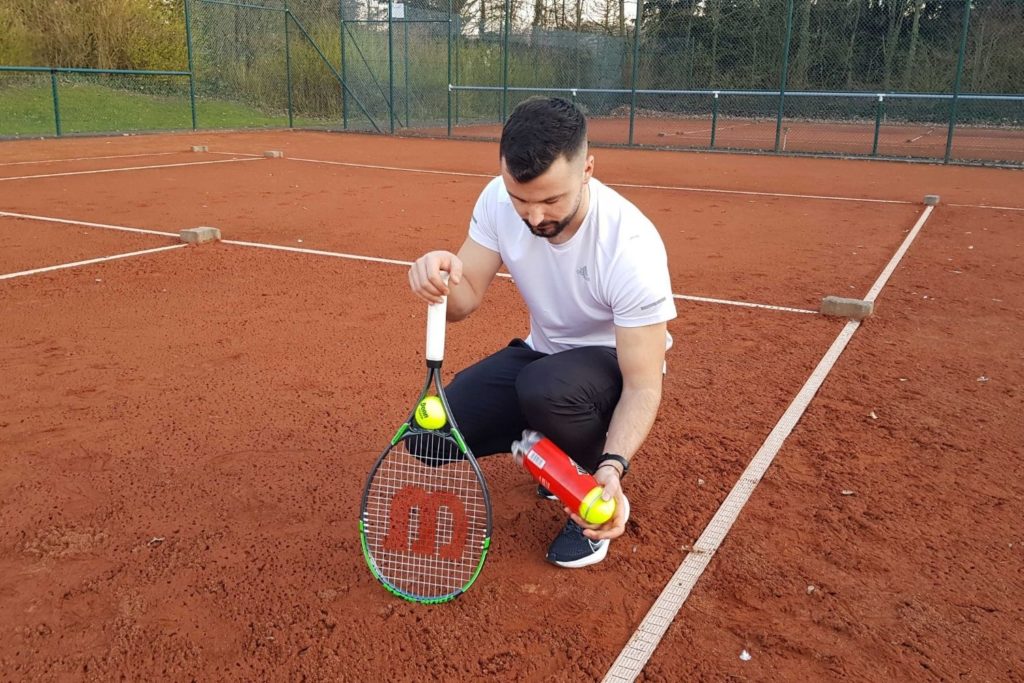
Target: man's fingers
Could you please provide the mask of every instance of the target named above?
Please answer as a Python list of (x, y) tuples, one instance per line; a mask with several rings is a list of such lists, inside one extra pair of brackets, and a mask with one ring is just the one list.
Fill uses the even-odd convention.
[(447, 295), (449, 291), (442, 276), (442, 270), (448, 269), (445, 256), (454, 257), (446, 252), (430, 252), (414, 262), (410, 268), (408, 275), (410, 286), (414, 293), (429, 303), (435, 304), (441, 302), (443, 296)]
[(442, 272), (440, 268), (432, 268), (429, 277), (429, 282), (432, 286), (431, 292), (435, 294), (439, 297), (448, 294), (449, 290), (442, 275)]
[(455, 285), (460, 284), (462, 279), (463, 264), (459, 258), (453, 257), (450, 261), (448, 270), (450, 274), (450, 282)]

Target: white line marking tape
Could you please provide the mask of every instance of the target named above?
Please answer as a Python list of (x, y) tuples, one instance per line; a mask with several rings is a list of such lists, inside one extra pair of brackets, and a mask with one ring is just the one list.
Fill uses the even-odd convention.
[(113, 159), (130, 158), (171, 155), (176, 154), (183, 154), (186, 152), (154, 152), (152, 153), (130, 154), (71, 158), (51, 159), (28, 161), (4, 162), (0, 163), (0, 167), (4, 166), (25, 165), (56, 163), (78, 161), (105, 160)]
[[(220, 240), (227, 244), (306, 254), (407, 266), (412, 265), (412, 262), (407, 261), (320, 250), (234, 240)], [(48, 217), (10, 212), (0, 211), (1, 216), (99, 228), (138, 233), (177, 237), (177, 233), (148, 230), (137, 228)], [(818, 314), (813, 310), (729, 300), (678, 294), (673, 294), (674, 298), (704, 303), (710, 303), (797, 313)], [(508, 273), (497, 273), (497, 277), (512, 278)]]
[(157, 231), (145, 229), (90, 222), (49, 217), (11, 212), (0, 211), (0, 216), (64, 224), (76, 225), (120, 231), (145, 234), (149, 234), (173, 237), (179, 237), (178, 233)]
[(310, 159), (293, 157), (286, 157), (294, 161), (357, 168), (394, 171), (436, 175), (444, 175), (466, 177), (471, 177), (494, 178), (493, 174), (436, 170), (421, 169), (368, 164)]
[(977, 208), (995, 210), (1002, 210), (1009, 211), (1024, 212), (1024, 207), (1014, 207), (990, 205), (966, 204), (956, 204), (952, 203), (946, 205), (951, 207), (972, 208)]
[(604, 682), (632, 681), (639, 675), (733, 524), (785, 440), (796, 424), (855, 331), (860, 325), (859, 321), (849, 321), (758, 451), (680, 566), (670, 580), (605, 676)]
[(412, 262), (390, 259), (311, 249), (261, 243), (232, 240), (221, 240), (222, 243), (232, 245), (289, 252), (356, 260), (382, 263), (398, 265), (412, 265)]
[(204, 165), (245, 162), (258, 160), (253, 158), (243, 158), (241, 159), (230, 159), (194, 162), (188, 162), (119, 168), (80, 171), (8, 177), (0, 177), (0, 182), (5, 181), (47, 178), (122, 172), (180, 167)]
[(934, 206), (927, 206), (922, 213), (915, 224), (912, 228), (903, 242), (889, 262), (865, 297), (867, 301), (875, 301), (882, 288), (887, 282), (902, 258), (933, 211)]
[(773, 310), (787, 312), (809, 314), (817, 314), (820, 312), (815, 310), (781, 306), (746, 302), (687, 295), (673, 294), (674, 298), (704, 303), (710, 303)]
[(208, 151), (207, 154), (214, 154), (230, 156), (246, 157), (259, 158), (264, 158), (262, 154), (257, 154), (234, 152)]
[[(639, 675), (734, 523), (756, 487), (861, 323), (849, 320), (755, 455), (716, 513), (650, 609), (605, 676), (604, 682), (634, 681)], [(874, 301), (934, 208), (929, 206), (925, 210), (868, 293), (867, 298)]]
[(898, 200), (819, 195), (815, 195), (784, 193), (689, 187), (681, 186), (672, 186), (618, 183), (607, 183), (608, 186), (615, 187), (703, 193), (785, 198), (851, 202), (890, 204), (906, 205), (916, 203), (908, 200)]
[[(605, 184), (611, 187), (702, 193), (729, 194), (748, 196), (774, 197), (851, 202), (893, 204), (907, 205), (917, 203), (909, 200), (899, 200), (834, 196), (781, 193), (675, 186), (616, 183), (609, 182)], [(358, 168), (449, 176), (493, 178), (494, 174), (434, 170), (334, 161), (290, 157), (293, 161)]]
[(181, 248), (189, 245), (183, 243), (144, 250), (75, 262), (40, 268), (8, 274), (0, 275), (0, 280), (4, 280), (63, 269), (83, 266), (108, 261)]

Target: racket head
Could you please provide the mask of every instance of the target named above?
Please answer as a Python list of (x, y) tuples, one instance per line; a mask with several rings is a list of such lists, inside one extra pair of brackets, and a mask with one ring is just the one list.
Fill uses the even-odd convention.
[[(390, 592), (407, 600), (420, 603), (440, 603), (454, 599), (470, 588), (481, 571), (490, 545), (492, 516), (489, 494), (481, 471), (448, 411), (449, 423), (441, 430), (427, 430), (418, 426), (412, 418), (402, 425), (369, 474), (363, 494), (360, 521), (360, 537), (364, 557), (372, 573)], [(439, 390), (446, 409), (447, 401)]]

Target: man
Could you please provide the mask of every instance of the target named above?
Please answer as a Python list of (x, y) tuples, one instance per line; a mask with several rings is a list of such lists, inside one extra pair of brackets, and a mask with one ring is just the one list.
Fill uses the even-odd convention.
[[(411, 290), (431, 304), (448, 295), (447, 320), (460, 321), (476, 310), (502, 264), (508, 268), (530, 311), (531, 334), (458, 373), (446, 390), (450, 406), (471, 450), (478, 456), (507, 452), (524, 428), (540, 431), (591, 473), (617, 503), (615, 516), (602, 526), (590, 525), (573, 513), (548, 550), (547, 559), (563, 567), (582, 567), (604, 560), (610, 541), (623, 533), (630, 509), (620, 482), (653, 424), (660, 401), (665, 352), (671, 342), (665, 323), (676, 316), (663, 243), (651, 222), (631, 203), (592, 177), (595, 163), (587, 147), (585, 117), (574, 104), (559, 98), (531, 98), (518, 105), (504, 126), (500, 144), (501, 175), (490, 182), (477, 200), (467, 238), (457, 254), (433, 250), (417, 260), (408, 272)], [(442, 271), (451, 273), (447, 286), (441, 276)]]

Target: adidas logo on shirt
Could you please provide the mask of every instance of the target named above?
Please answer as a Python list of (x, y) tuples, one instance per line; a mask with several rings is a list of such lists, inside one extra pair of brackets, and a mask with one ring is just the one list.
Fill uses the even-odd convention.
[(578, 275), (585, 281), (589, 282), (589, 278), (587, 266), (582, 266), (576, 270), (577, 275)]

